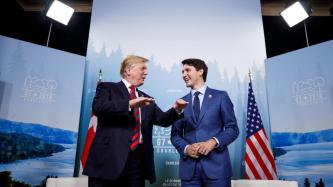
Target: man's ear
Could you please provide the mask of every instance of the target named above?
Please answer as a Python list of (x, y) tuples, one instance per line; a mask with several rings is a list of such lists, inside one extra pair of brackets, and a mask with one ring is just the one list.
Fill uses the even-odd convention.
[(203, 75), (204, 70), (202, 69), (201, 69), (197, 72), (199, 72), (202, 77)]
[(125, 75), (128, 76), (129, 76), (130, 72), (130, 68), (128, 67), (126, 68), (125, 69)]

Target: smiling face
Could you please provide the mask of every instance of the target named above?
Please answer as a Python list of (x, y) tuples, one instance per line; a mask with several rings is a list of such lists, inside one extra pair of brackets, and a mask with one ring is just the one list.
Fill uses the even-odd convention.
[(147, 66), (145, 62), (138, 62), (128, 66), (125, 70), (125, 77), (124, 77), (127, 81), (133, 85), (133, 86), (138, 87), (144, 84), (145, 79), (148, 74), (148, 71)]
[(183, 79), (185, 82), (186, 86), (191, 88), (192, 89), (197, 89), (201, 88), (204, 84), (203, 75), (203, 69), (197, 70), (196, 70), (194, 66), (190, 66), (190, 65), (185, 64), (183, 65), (182, 74)]

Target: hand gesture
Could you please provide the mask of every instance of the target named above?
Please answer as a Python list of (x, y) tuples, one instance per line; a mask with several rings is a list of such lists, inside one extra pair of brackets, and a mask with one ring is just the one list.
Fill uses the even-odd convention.
[(129, 104), (131, 108), (145, 106), (147, 106), (154, 102), (154, 99), (153, 98), (143, 97), (142, 96), (137, 98), (136, 98), (129, 101)]
[(182, 99), (177, 99), (174, 104), (173, 107), (178, 113), (180, 112), (187, 106), (188, 102)]

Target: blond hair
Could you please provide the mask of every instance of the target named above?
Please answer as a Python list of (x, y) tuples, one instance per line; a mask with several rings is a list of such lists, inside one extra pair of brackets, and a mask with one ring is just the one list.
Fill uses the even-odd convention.
[(124, 79), (124, 75), (126, 68), (127, 68), (135, 64), (141, 63), (145, 63), (148, 62), (148, 59), (145, 58), (140, 56), (133, 55), (129, 55), (122, 61), (120, 70), (120, 74)]

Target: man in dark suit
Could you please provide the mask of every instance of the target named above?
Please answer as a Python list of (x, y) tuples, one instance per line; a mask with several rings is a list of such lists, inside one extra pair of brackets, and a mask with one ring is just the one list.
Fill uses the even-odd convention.
[(231, 182), (232, 170), (227, 146), (231, 143), (238, 137), (239, 131), (232, 104), (227, 92), (209, 88), (205, 85), (208, 69), (204, 61), (197, 59), (187, 59), (182, 62), (183, 66), (182, 75), (187, 87), (191, 87), (191, 92), (182, 98), (190, 104), (184, 109), (184, 118), (179, 120), (172, 125), (171, 139), (172, 143), (180, 154), (179, 171), (180, 180), (183, 187), (231, 187)]
[(164, 112), (154, 103), (154, 99), (136, 88), (143, 84), (148, 72), (146, 63), (149, 61), (142, 57), (131, 55), (124, 59), (121, 65), (120, 73), (123, 78), (119, 83), (105, 82), (98, 85), (93, 103), (93, 112), (98, 118), (98, 124), (97, 129), (87, 160), (83, 173), (89, 176), (89, 187), (141, 187), (145, 186), (145, 179), (149, 180), (151, 183), (155, 181), (155, 173), (153, 149), (152, 138), (152, 129), (154, 124), (167, 127), (180, 118), (179, 112), (188, 104), (184, 100), (178, 99), (174, 104), (172, 108)]

